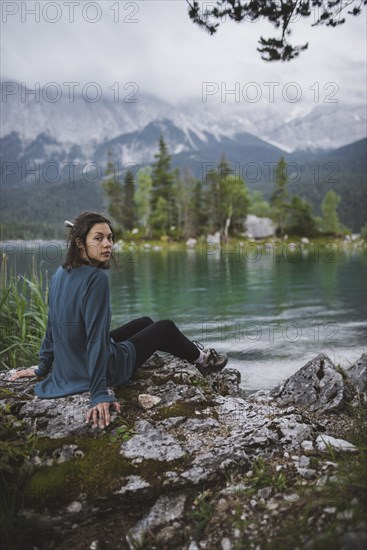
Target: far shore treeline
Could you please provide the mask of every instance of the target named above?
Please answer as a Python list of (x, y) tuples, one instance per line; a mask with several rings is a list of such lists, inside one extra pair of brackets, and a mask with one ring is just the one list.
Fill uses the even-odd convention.
[(303, 237), (340, 236), (354, 232), (344, 221), (350, 220), (352, 224), (357, 212), (361, 223), (358, 229), (363, 237), (367, 237), (367, 226), (364, 222), (363, 191), (361, 197), (345, 194), (343, 187), (343, 196), (330, 187), (328, 189), (316, 184), (300, 187), (301, 194), (295, 192), (295, 187), (289, 179), (287, 163), (281, 156), (275, 168), (273, 180), (266, 193), (259, 189), (250, 189), (243, 177), (235, 171), (223, 155), (201, 180), (194, 177), (188, 169), (172, 169), (171, 157), (163, 135), (161, 134), (153, 163), (138, 169), (134, 167), (119, 174), (117, 160), (113, 156), (112, 150), (108, 152), (107, 166), (103, 178), (93, 187), (86, 189), (86, 184), (78, 182), (66, 182), (61, 185), (42, 185), (42, 205), (37, 204), (37, 197), (30, 196), (25, 207), (32, 212), (32, 218), (20, 216), (9, 217), (11, 211), (19, 210), (19, 202), (24, 202), (24, 188), (14, 189), (9, 204), (9, 212), (2, 212), (1, 239), (51, 239), (64, 237), (63, 218), (71, 219), (82, 210), (96, 210), (106, 213), (112, 218), (118, 238), (131, 239), (150, 239), (166, 241), (184, 241), (190, 238), (201, 238), (219, 231), (222, 240), (244, 236), (245, 230), (245, 219), (248, 214), (270, 218), (275, 224), (278, 238), (286, 235)]

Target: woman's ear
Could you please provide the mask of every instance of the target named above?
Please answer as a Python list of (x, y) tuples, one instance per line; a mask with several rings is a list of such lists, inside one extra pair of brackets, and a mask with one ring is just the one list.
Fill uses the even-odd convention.
[(79, 249), (83, 249), (84, 247), (82, 243), (80, 238), (79, 237), (75, 239), (77, 240), (75, 241), (77, 246)]

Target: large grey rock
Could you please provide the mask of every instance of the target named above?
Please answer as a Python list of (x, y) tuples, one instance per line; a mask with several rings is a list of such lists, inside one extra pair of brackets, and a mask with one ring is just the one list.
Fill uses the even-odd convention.
[(281, 405), (286, 405), (290, 404), (303, 406), (312, 411), (316, 411), (323, 412), (336, 410), (342, 406), (344, 398), (344, 383), (342, 375), (337, 371), (335, 366), (328, 356), (320, 353), (317, 357), (309, 362), (302, 368), (284, 382), (272, 390), (269, 394)]
[(257, 217), (259, 216), (249, 214), (246, 218), (244, 223), (246, 231), (247, 237), (257, 239), (269, 237), (275, 235), (276, 229), (275, 225), (270, 218), (264, 217)]
[(354, 364), (351, 368), (346, 371), (347, 376), (349, 380), (356, 390), (366, 398), (367, 396), (367, 354), (364, 353)]

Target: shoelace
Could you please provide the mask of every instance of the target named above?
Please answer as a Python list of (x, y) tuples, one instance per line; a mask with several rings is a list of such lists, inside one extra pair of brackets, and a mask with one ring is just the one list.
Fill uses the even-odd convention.
[(204, 350), (204, 346), (201, 342), (197, 341), (193, 341), (193, 343), (198, 349), (203, 350)]

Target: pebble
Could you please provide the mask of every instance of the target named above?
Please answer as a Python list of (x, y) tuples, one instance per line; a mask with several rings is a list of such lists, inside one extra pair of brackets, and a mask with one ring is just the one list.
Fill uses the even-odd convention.
[(273, 511), (277, 509), (279, 506), (279, 504), (273, 500), (271, 500), (266, 504), (266, 508), (270, 511)]
[(293, 494), (288, 494), (283, 496), (283, 499), (288, 502), (295, 502), (299, 500), (299, 495), (295, 493), (291, 493)]
[(229, 538), (223, 538), (221, 542), (221, 546), (222, 550), (231, 550), (232, 548), (232, 544)]
[(262, 488), (257, 491), (257, 496), (260, 498), (266, 499), (270, 497), (273, 491), (272, 487), (264, 487), (266, 488)]
[(323, 466), (322, 468), (323, 470), (329, 468), (329, 467), (332, 468), (337, 468), (338, 466), (338, 464), (334, 462), (330, 461), (325, 461)]
[(308, 440), (304, 440), (301, 444), (302, 449), (305, 451), (313, 451), (314, 449), (313, 442)]
[(330, 478), (326, 475), (324, 475), (316, 481), (316, 486), (322, 488), (325, 486), (329, 479)]
[(225, 495), (229, 495), (238, 493), (240, 494), (242, 493), (249, 488), (249, 485), (243, 484), (244, 483), (240, 483), (235, 485), (230, 485), (221, 491), (221, 494)]
[(336, 517), (338, 518), (337, 519), (345, 520), (349, 520), (352, 519), (353, 515), (353, 510), (346, 510), (342, 512), (339, 512)]
[(314, 479), (316, 476), (316, 470), (307, 468), (304, 468), (298, 467), (297, 470), (300, 476), (301, 476), (305, 479), (310, 480)]
[(139, 394), (138, 399), (139, 404), (145, 409), (149, 409), (161, 402), (161, 398), (160, 397), (148, 394)]
[(303, 455), (299, 457), (299, 466), (302, 468), (308, 468), (310, 464), (310, 458), (304, 455)]
[(68, 513), (79, 513), (82, 509), (82, 503), (77, 501), (73, 501), (70, 505), (68, 505), (66, 509)]
[(218, 512), (223, 513), (228, 509), (228, 505), (227, 501), (223, 498), (220, 498), (217, 504), (217, 508)]

